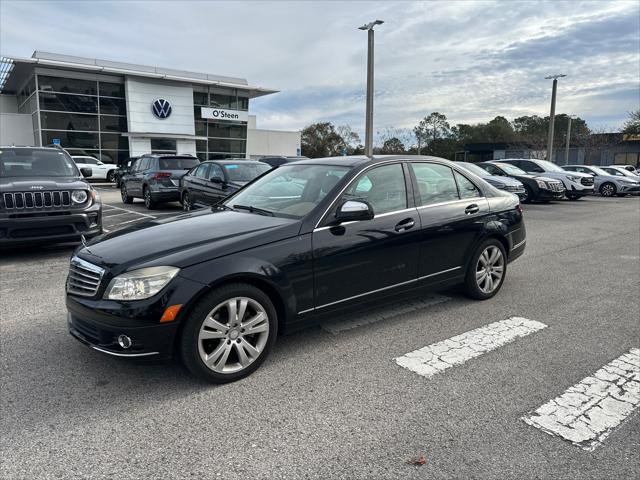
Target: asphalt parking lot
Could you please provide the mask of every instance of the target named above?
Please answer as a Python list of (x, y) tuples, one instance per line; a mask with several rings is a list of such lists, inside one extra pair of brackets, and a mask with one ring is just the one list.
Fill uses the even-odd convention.
[[(535, 427), (523, 419), (606, 365), (640, 345), (640, 199), (589, 197), (576, 202), (563, 201), (548, 205), (524, 205), (528, 244), (524, 256), (509, 266), (506, 282), (497, 297), (484, 302), (471, 301), (453, 290), (403, 299), (279, 339), (268, 361), (250, 377), (233, 384), (210, 386), (192, 378), (180, 364), (142, 365), (107, 358), (84, 347), (67, 333), (64, 286), (72, 245), (0, 253), (1, 476), (8, 479), (47, 478), (311, 478), (380, 479), (403, 478), (634, 478), (640, 467), (640, 421), (637, 408), (590, 451)], [(432, 375), (422, 375), (401, 366), (399, 360), (415, 351), (512, 317), (524, 318), (534, 329), (481, 355)], [(98, 187), (105, 203), (105, 229), (110, 230), (181, 211), (177, 203), (149, 213), (139, 201), (125, 207), (113, 187)], [(638, 387), (640, 368), (632, 364), (630, 388)]]

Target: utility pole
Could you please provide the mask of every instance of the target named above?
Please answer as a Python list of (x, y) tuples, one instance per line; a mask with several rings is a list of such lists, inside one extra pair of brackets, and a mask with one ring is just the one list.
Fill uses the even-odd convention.
[(565, 165), (569, 165), (569, 155), (570, 143), (571, 127), (573, 115), (569, 115), (568, 118), (568, 122), (566, 138), (565, 157)]
[(368, 24), (362, 25), (359, 29), (368, 32), (368, 44), (367, 67), (367, 83), (366, 106), (365, 131), (365, 141), (364, 152), (367, 157), (372, 157), (373, 153), (373, 101), (374, 79), (374, 27), (385, 23), (381, 20), (376, 20)]
[(545, 77), (545, 79), (553, 79), (551, 104), (549, 126), (548, 134), (547, 153), (547, 161), (553, 161), (553, 147), (554, 131), (555, 111), (556, 101), (557, 83), (557, 79), (567, 76), (563, 74), (558, 74)]

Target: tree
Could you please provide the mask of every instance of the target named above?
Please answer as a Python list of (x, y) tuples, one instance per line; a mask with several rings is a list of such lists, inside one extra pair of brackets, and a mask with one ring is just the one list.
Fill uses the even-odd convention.
[(337, 134), (342, 138), (343, 143), (343, 147), (346, 151), (348, 155), (352, 155), (357, 154), (361, 143), (361, 140), (357, 132), (353, 131), (351, 127), (347, 124), (336, 127)]
[(625, 134), (640, 135), (640, 109), (632, 112), (628, 112), (629, 117), (623, 126), (622, 133)]
[(329, 122), (319, 122), (308, 126), (303, 129), (301, 135), (301, 145), (302, 155), (312, 158), (316, 158), (334, 156), (342, 155), (342, 149), (345, 144), (344, 139), (339, 135), (334, 126)]
[(383, 145), (379, 153), (386, 154), (401, 154), (405, 153), (405, 146), (400, 139), (394, 137), (384, 141)]
[(443, 138), (447, 138), (452, 131), (445, 115), (438, 112), (433, 112), (422, 119), (417, 126), (413, 130), (418, 143), (418, 154), (420, 154), (422, 145)]

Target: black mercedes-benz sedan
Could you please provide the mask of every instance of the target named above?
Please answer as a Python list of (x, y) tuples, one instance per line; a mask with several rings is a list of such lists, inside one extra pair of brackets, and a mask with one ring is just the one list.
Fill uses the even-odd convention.
[(103, 235), (76, 250), (72, 258), (67, 284), (68, 325), (72, 335), (95, 350), (118, 357), (167, 358), (177, 354), (193, 374), (217, 383), (237, 380), (254, 372), (269, 354), (278, 333), (308, 325), (364, 303), (416, 288), (414, 295), (461, 283), (469, 297), (483, 300), (496, 295), (505, 280), (508, 263), (523, 254), (527, 236), (518, 197), (499, 190), (451, 162), (435, 157), (390, 156), (386, 157), (346, 157), (306, 160), (282, 165), (245, 186), (214, 208), (190, 213)]
[(189, 211), (198, 207), (214, 205), (241, 188), (248, 183), (272, 168), (269, 164), (247, 159), (206, 161), (193, 168), (180, 179), (179, 187), (180, 193), (180, 200), (185, 211)]
[(514, 165), (497, 161), (490, 162), (480, 162), (477, 165), (492, 175), (498, 177), (511, 177), (520, 181), (524, 186), (525, 194), (522, 200), (525, 203), (536, 201), (546, 203), (552, 200), (559, 200), (564, 198), (565, 194), (565, 188), (562, 181), (541, 175), (537, 175), (529, 174), (523, 170)]

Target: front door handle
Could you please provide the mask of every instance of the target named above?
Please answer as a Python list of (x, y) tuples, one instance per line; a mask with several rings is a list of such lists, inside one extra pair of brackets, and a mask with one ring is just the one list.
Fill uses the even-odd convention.
[(472, 204), (468, 206), (467, 206), (464, 213), (468, 215), (477, 213), (480, 210), (478, 205), (476, 204)]
[(412, 218), (408, 218), (398, 223), (395, 227), (395, 231), (398, 232), (403, 232), (415, 226), (415, 222)]

